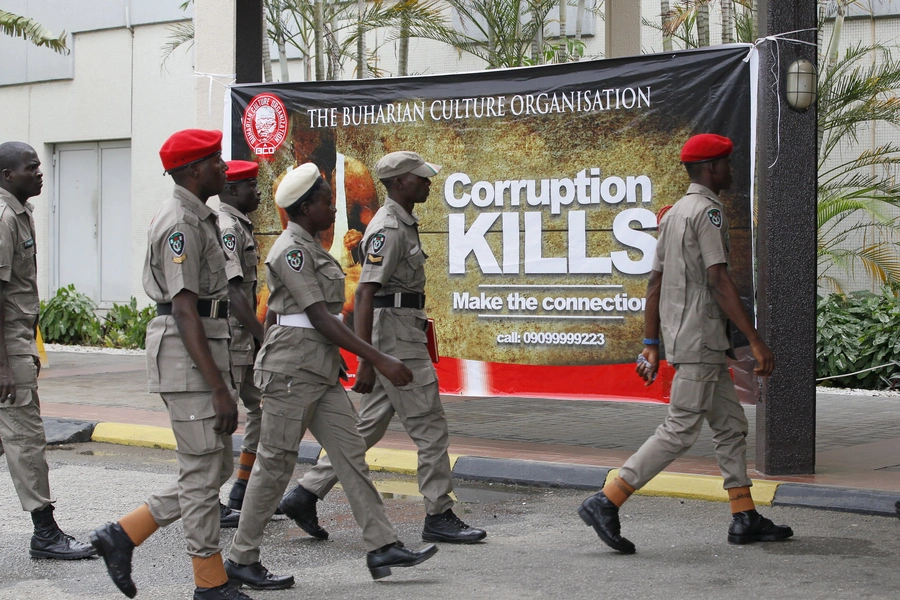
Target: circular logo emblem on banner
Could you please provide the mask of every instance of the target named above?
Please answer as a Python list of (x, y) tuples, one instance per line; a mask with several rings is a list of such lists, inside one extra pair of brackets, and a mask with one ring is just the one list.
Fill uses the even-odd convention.
[(245, 110), (242, 123), (246, 141), (255, 154), (266, 160), (271, 160), (276, 150), (286, 138), (288, 126), (288, 114), (284, 105), (278, 97), (270, 93), (265, 93), (255, 96)]

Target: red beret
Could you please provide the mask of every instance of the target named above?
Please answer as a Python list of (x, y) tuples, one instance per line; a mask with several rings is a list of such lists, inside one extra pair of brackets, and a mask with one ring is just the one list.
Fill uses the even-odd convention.
[(257, 178), (259, 169), (258, 163), (241, 160), (226, 161), (228, 168), (227, 174), (227, 182), (236, 182), (248, 179)]
[(221, 142), (223, 135), (221, 131), (214, 130), (186, 129), (172, 134), (161, 147), (159, 153), (165, 170), (170, 172), (178, 168), (209, 157), (222, 150)]
[(681, 163), (688, 163), (701, 162), (714, 160), (731, 154), (733, 150), (733, 143), (729, 138), (714, 134), (705, 133), (696, 135), (690, 138), (684, 145), (681, 151)]
[(668, 205), (663, 207), (658, 211), (657, 215), (657, 219), (658, 225), (662, 220), (665, 215), (673, 206), (674, 205)]

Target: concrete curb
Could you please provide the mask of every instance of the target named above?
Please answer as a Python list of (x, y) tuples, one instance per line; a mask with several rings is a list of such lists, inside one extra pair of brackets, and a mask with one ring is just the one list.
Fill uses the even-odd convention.
[[(589, 490), (600, 490), (607, 480), (617, 475), (619, 469), (595, 466), (509, 459), (450, 455), (454, 477), (459, 479), (547, 487), (561, 487)], [(753, 494), (756, 504), (763, 506), (799, 507), (893, 517), (898, 514), (893, 504), (899, 499), (889, 492), (761, 480), (754, 480)], [(643, 495), (665, 496), (724, 502), (728, 501), (721, 477), (663, 472), (637, 493)], [(104, 422), (94, 425), (90, 441), (169, 449), (175, 449), (174, 437), (170, 428)], [(385, 448), (371, 448), (366, 455), (370, 470), (415, 474), (417, 463), (416, 451)], [(302, 441), (300, 445), (297, 463), (316, 464), (323, 451), (319, 443)], [(239, 455), (243, 435), (233, 435), (232, 441), (234, 454)]]
[(881, 516), (897, 517), (898, 513), (895, 505), (898, 501), (898, 495), (890, 492), (790, 483), (783, 483), (778, 488), (773, 502), (773, 506), (791, 506)]

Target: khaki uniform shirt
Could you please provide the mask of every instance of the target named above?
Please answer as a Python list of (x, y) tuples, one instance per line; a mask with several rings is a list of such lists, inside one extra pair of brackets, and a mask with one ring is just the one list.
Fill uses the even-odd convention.
[[(377, 283), (382, 286), (376, 296), (388, 295), (400, 292), (425, 294), (425, 264), (427, 256), (421, 246), (418, 231), (418, 219), (388, 197), (367, 226), (361, 245), (366, 253), (359, 283)], [(426, 334), (426, 316), (424, 310), (409, 308), (375, 308), (372, 339), (373, 346), (400, 359), (429, 359)]]
[(39, 303), (36, 275), (36, 250), (34, 221), (32, 216), (33, 206), (27, 202), (23, 204), (8, 191), (0, 188), (0, 279), (4, 284), (6, 294), (3, 307), (5, 319), (4, 333), (8, 355), (38, 355), (35, 338), (35, 328), (38, 319)]
[[(227, 261), (225, 269), (228, 281), (238, 277), (242, 278), (241, 287), (251, 301), (255, 310), (256, 303), (257, 267), (259, 262), (258, 245), (253, 234), (253, 226), (248, 216), (228, 204), (221, 203), (218, 216), (218, 224)], [(244, 328), (233, 315), (229, 320), (232, 331), (230, 349), (233, 365), (252, 365), (254, 361), (254, 342), (252, 334)]]
[[(214, 212), (185, 188), (176, 185), (171, 197), (164, 202), (151, 223), (148, 235), (148, 246), (143, 273), (143, 287), (148, 296), (157, 303), (171, 303), (173, 297), (183, 290), (195, 293), (201, 299), (227, 300), (226, 256), (223, 250)], [(172, 314), (154, 318), (148, 325), (146, 343), (150, 392), (207, 391), (211, 389), (191, 359), (184, 345)], [(225, 380), (230, 381), (230, 359), (228, 350), (230, 335), (228, 319), (201, 318), (212, 355)]]
[[(338, 262), (305, 229), (290, 221), (287, 227), (274, 243), (266, 259), (267, 284), (269, 291), (268, 309), (279, 315), (290, 315), (304, 312), (309, 306), (318, 302), (324, 302), (328, 311), (335, 316), (341, 313), (344, 301), (344, 274)], [(254, 366), (255, 371), (265, 371), (291, 376), (303, 381), (333, 385), (337, 383), (341, 361), (338, 347), (315, 329), (276, 325), (269, 329)]]
[(730, 243), (724, 206), (713, 192), (700, 184), (690, 184), (686, 195), (668, 211), (661, 222), (653, 269), (662, 273), (660, 300), (660, 312), (662, 335), (666, 345), (666, 358), (671, 364), (690, 363), (726, 363), (726, 351), (731, 348), (727, 317), (716, 300), (709, 285), (707, 271), (710, 266), (723, 263), (729, 266)]

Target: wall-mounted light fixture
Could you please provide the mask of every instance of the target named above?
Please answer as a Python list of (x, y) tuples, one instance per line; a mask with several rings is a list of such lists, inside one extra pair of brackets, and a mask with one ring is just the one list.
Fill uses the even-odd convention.
[(817, 75), (815, 66), (807, 59), (797, 59), (788, 66), (786, 81), (786, 101), (791, 108), (800, 111), (804, 111), (814, 104), (817, 96)]

